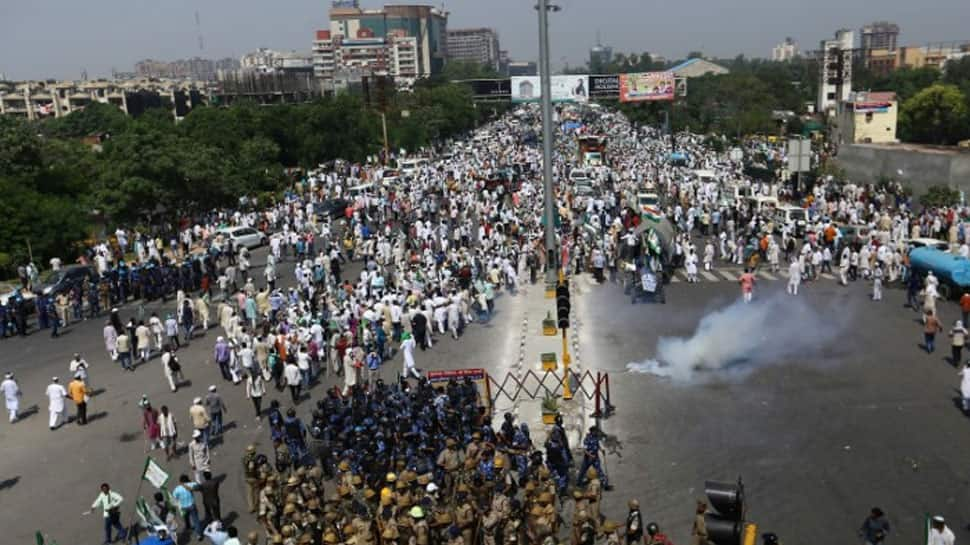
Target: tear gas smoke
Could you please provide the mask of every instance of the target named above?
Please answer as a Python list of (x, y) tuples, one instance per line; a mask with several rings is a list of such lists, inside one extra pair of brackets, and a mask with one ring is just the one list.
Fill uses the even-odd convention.
[(845, 309), (837, 319), (825, 319), (801, 298), (776, 294), (771, 297), (746, 304), (739, 300), (729, 306), (710, 313), (703, 317), (691, 338), (663, 337), (659, 339), (655, 358), (627, 364), (628, 371), (667, 377), (677, 382), (688, 382), (711, 378), (742, 377), (761, 367), (785, 363), (785, 359), (800, 358), (821, 350), (836, 337), (841, 328), (837, 323), (845, 320)]

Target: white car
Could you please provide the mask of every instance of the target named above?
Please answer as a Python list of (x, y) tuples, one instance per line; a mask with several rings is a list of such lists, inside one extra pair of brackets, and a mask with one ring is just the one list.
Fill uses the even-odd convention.
[(245, 247), (251, 249), (267, 244), (268, 240), (267, 235), (251, 227), (232, 227), (224, 229), (218, 231), (225, 239), (234, 241), (237, 247)]

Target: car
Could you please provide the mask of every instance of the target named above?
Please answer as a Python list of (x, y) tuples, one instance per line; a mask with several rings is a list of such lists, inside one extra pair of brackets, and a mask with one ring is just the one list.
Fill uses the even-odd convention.
[(871, 238), (872, 232), (868, 225), (860, 224), (854, 224), (848, 225), (837, 226), (842, 240), (842, 244), (854, 245), (855, 244), (867, 244)]
[(73, 288), (81, 286), (85, 278), (90, 282), (98, 282), (99, 276), (93, 266), (87, 265), (71, 265), (62, 268), (56, 271), (51, 271), (42, 281), (39, 285), (34, 287), (34, 292), (40, 295), (55, 296), (59, 294), (68, 292)]
[(577, 168), (570, 171), (569, 178), (572, 183), (576, 183), (585, 180), (589, 179), (588, 173), (582, 169)]
[(268, 240), (267, 235), (251, 227), (230, 227), (232, 228), (221, 229), (217, 233), (222, 235), (225, 239), (233, 241), (237, 247), (245, 247), (251, 249), (267, 244)]
[(328, 216), (331, 218), (339, 218), (344, 216), (346, 209), (350, 204), (348, 200), (344, 199), (330, 199), (325, 201), (316, 203), (313, 206), (313, 212), (319, 216)]

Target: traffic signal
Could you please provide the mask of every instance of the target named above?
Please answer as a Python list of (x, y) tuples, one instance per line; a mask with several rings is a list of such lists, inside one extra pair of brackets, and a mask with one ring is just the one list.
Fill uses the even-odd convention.
[(709, 481), (705, 481), (705, 493), (709, 501), (710, 511), (704, 515), (709, 540), (717, 545), (741, 545), (745, 524), (744, 520), (745, 516), (744, 490), (740, 476), (736, 484)]
[(557, 314), (559, 329), (567, 329), (569, 325), (570, 302), (568, 285), (564, 283), (560, 283), (556, 288)]

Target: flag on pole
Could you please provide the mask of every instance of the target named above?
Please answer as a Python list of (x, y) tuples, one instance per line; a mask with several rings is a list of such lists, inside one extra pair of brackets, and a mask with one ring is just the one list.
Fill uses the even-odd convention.
[(656, 223), (660, 221), (662, 215), (661, 211), (657, 208), (653, 206), (647, 205), (643, 205), (641, 208), (641, 216), (645, 219)]
[(169, 480), (169, 474), (150, 457), (147, 456), (143, 472), (142, 479), (148, 481), (157, 489), (163, 489)]

